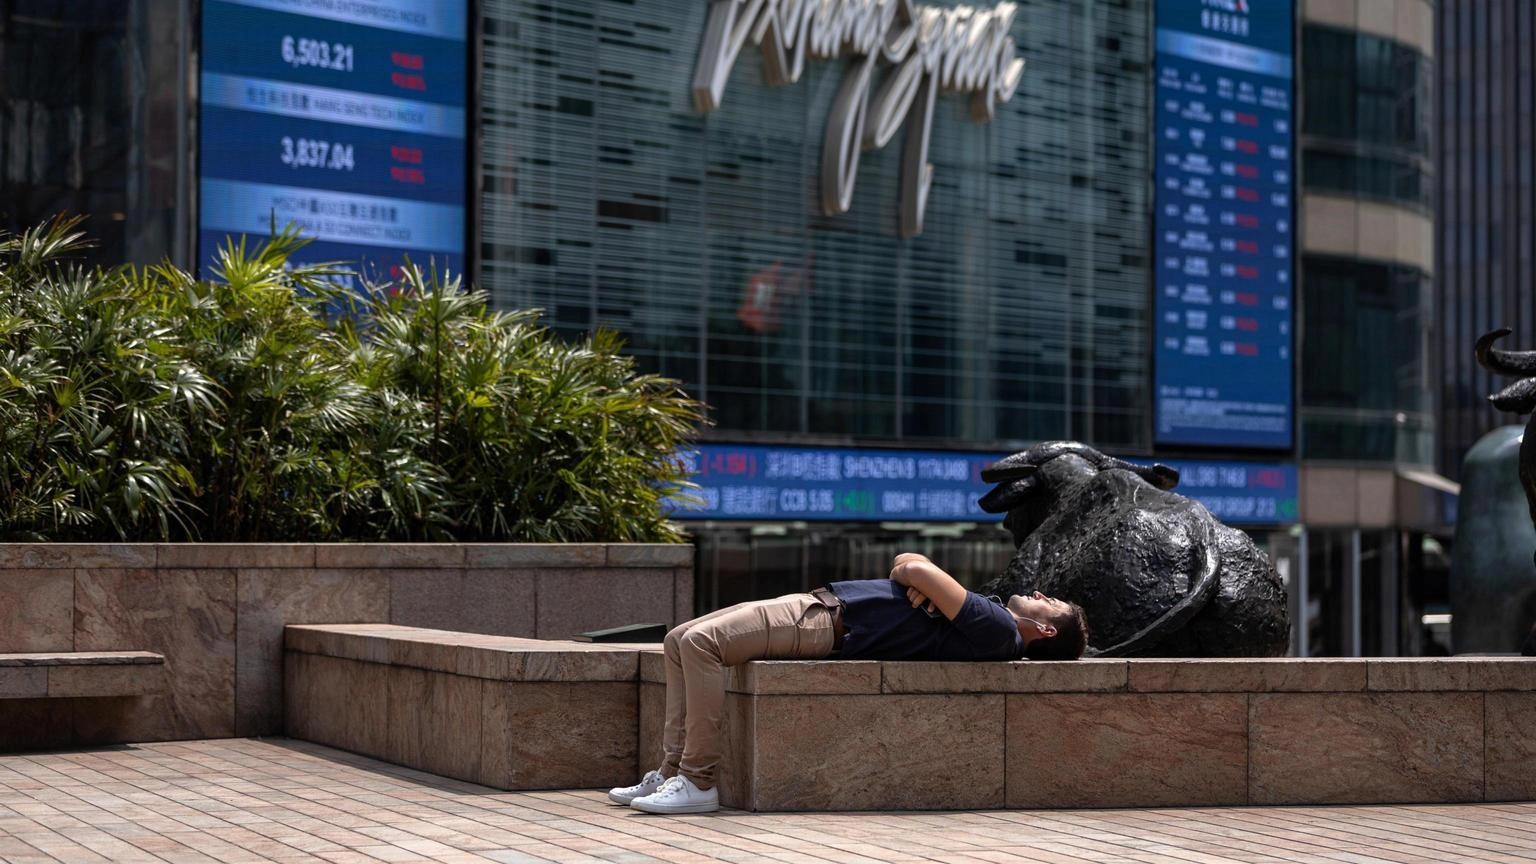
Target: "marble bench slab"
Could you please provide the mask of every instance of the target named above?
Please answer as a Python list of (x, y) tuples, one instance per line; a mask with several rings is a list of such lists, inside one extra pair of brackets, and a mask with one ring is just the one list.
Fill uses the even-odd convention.
[(492, 636), (380, 624), (290, 626), (285, 628), (285, 722), (288, 735), (452, 777), (508, 790), (603, 787), (632, 783), (637, 762), (638, 658), (636, 647)]
[(61, 652), (0, 654), (0, 699), (30, 699), (147, 696), (163, 693), (166, 685), (165, 659), (162, 655), (139, 651), (115, 652)]

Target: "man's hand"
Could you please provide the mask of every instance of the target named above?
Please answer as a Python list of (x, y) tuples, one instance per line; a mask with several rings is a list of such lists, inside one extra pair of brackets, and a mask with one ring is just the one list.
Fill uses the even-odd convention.
[(907, 596), (915, 608), (928, 601), (947, 618), (953, 620), (965, 603), (967, 592), (956, 580), (925, 557), (910, 552), (897, 556), (895, 565), (889, 574), (891, 579), (909, 590)]
[(906, 595), (913, 608), (923, 608), (931, 614), (938, 614), (938, 610), (932, 604), (928, 597), (915, 587), (908, 587)]
[[(918, 562), (931, 563), (925, 556), (914, 552), (904, 552), (896, 555), (893, 560), (892, 564), (892, 568), (888, 576), (891, 580), (899, 582), (904, 585), (908, 584), (897, 578), (897, 573), (908, 563)], [(919, 604), (914, 602), (914, 607)]]

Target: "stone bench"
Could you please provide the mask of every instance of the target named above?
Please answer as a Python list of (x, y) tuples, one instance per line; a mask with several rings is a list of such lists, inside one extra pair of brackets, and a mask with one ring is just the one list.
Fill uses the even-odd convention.
[(156, 695), (164, 692), (166, 681), (165, 659), (161, 654), (139, 651), (113, 651), (105, 652), (0, 653), (0, 699), (37, 699), (123, 697)]
[[(728, 683), (725, 753), (720, 785), (724, 805), (747, 810), (837, 810), (1131, 807), (1536, 800), (1536, 659), (1443, 659), (1087, 660), (1072, 663), (756, 662), (735, 670)], [(657, 764), (664, 693), (661, 657), (641, 657), (642, 765)]]
[(450, 777), (506, 790), (610, 787), (634, 782), (637, 762), (638, 655), (637, 647), (482, 635), (390, 625), (290, 625), (285, 628), (284, 718), (288, 735)]
[[(1536, 660), (1515, 658), (1443, 659), (1090, 660), (1067, 663), (947, 663), (771, 660), (733, 668), (727, 684), (725, 761), (719, 778), (723, 804), (747, 810), (965, 809), (1498, 801), (1536, 799)], [(288, 734), (501, 789), (596, 788), (627, 784), (659, 762), (664, 706), (663, 662), (658, 645), (609, 645), (493, 637), (383, 625), (328, 625), (286, 627), (286, 700)]]

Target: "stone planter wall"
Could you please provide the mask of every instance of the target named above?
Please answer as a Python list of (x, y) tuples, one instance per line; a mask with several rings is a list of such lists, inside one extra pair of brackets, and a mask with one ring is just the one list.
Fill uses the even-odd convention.
[[(721, 803), (748, 810), (834, 810), (1048, 808), (1440, 803), (1529, 800), (1536, 795), (1536, 658), (1280, 659), (1257, 660), (1084, 660), (1073, 663), (757, 662), (741, 667), (728, 680)], [(657, 763), (664, 690), (661, 657), (641, 656), (641, 765)], [(807, 718), (814, 718), (815, 734), (806, 735)]]
[(282, 633), (285, 624), (378, 622), (496, 635), (559, 639), (589, 630), (638, 623), (676, 624), (692, 616), (693, 547), (680, 545), (637, 544), (0, 544), (0, 653), (70, 651), (144, 650), (166, 656), (167, 693), (127, 700), (11, 700), (0, 706), (0, 750), (105, 743), (282, 734)]
[(637, 670), (640, 651), (634, 646), (537, 640), (467, 634), (387, 625), (296, 625), (286, 629), (286, 723), (289, 736), (344, 749), (413, 768), (504, 790), (602, 788), (631, 784), (637, 775)]

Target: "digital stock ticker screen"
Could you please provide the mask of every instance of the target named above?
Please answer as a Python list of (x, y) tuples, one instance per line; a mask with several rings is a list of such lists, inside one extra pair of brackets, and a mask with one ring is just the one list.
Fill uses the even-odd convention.
[(347, 261), (374, 279), (390, 279), (406, 257), (418, 265), (461, 270), (465, 248), (467, 46), (468, 0), (209, 0), (203, 6), (200, 89), (199, 258), (207, 267), (228, 237), (266, 238), (273, 227), (297, 226), (313, 242), (300, 253), (299, 262)]
[(1293, 444), (1294, 127), (1293, 104), (1294, 4), (1288, 0), (1157, 0), (1154, 134), (1156, 146), (1154, 321), (1155, 440), (1156, 444), (1285, 449)]
[[(698, 487), (667, 501), (669, 515), (682, 520), (893, 522), (999, 521), (1004, 514), (984, 513), (977, 501), (995, 485), (981, 480), (981, 470), (1007, 454), (714, 444), (702, 444), (678, 454), (686, 475)], [(1178, 492), (1200, 502), (1227, 524), (1247, 526), (1289, 524), (1297, 520), (1298, 474), (1295, 464), (1137, 458), (1138, 463), (1160, 462), (1180, 471)]]

